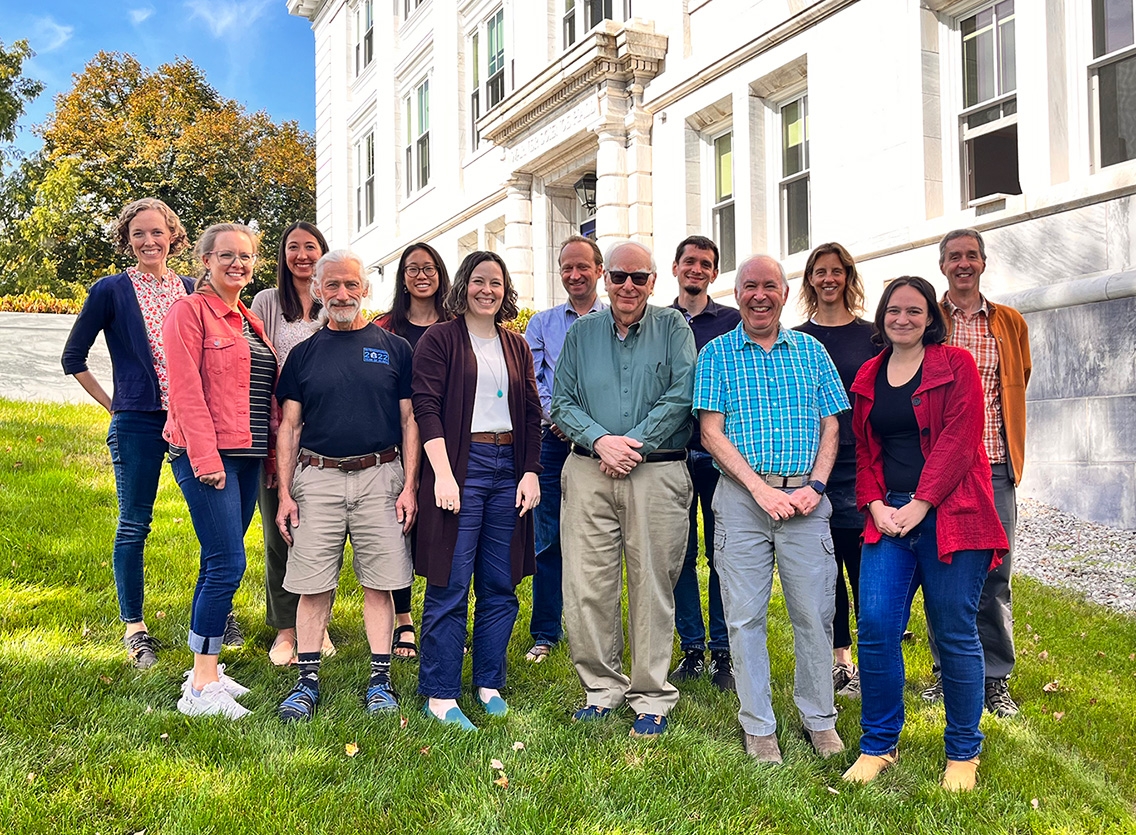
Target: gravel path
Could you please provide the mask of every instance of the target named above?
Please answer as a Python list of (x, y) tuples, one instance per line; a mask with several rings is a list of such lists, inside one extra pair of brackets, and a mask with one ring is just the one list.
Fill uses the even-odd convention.
[(1136, 614), (1136, 532), (1113, 528), (1084, 520), (1030, 499), (1020, 499), (1018, 505), (1017, 548), (1012, 571), (1038, 580), (1048, 585), (1071, 589), (1089, 600), (1129, 615)]

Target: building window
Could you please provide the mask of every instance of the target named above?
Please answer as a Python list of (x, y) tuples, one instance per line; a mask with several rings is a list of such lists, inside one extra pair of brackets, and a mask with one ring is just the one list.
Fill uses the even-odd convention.
[(356, 208), (356, 230), (361, 231), (372, 225), (375, 218), (375, 157), (374, 132), (370, 131), (355, 144), (356, 182), (355, 196)]
[(374, 23), (373, 0), (363, 0), (356, 9), (355, 14), (356, 41), (355, 52), (355, 71), (358, 76), (372, 62), (374, 54)]
[(806, 250), (810, 247), (810, 176), (808, 114), (808, 98), (806, 93), (781, 105), (780, 114), (782, 146), (779, 193), (782, 251), (785, 256)]
[(477, 125), (479, 118), (498, 104), (505, 97), (505, 84), (504, 11), (500, 8), (469, 35), (469, 76), (471, 80), (470, 105), (470, 132), (472, 149), (476, 150), (481, 142)]
[(413, 12), (415, 10), (426, 2), (426, 0), (403, 0), (403, 19), (408, 18)]
[(718, 245), (720, 253), (719, 268), (722, 272), (732, 271), (736, 265), (734, 189), (733, 176), (732, 147), (732, 131), (728, 131), (711, 138), (713, 167), (714, 199), (712, 210), (712, 226), (714, 239)]
[(1017, 126), (1014, 0), (1002, 0), (961, 21), (964, 101), (960, 118), (965, 204), (996, 194), (1020, 194)]
[(490, 110), (498, 104), (504, 98), (505, 88), (505, 79), (504, 18), (504, 12), (501, 8), (488, 21), (486, 25), (487, 39), (487, 67), (485, 87), (486, 110)]
[(562, 18), (562, 29), (565, 49), (576, 43), (578, 34), (585, 34), (605, 20), (615, 20), (621, 12), (623, 21), (631, 18), (631, 0), (564, 0), (564, 10)]
[(1090, 67), (1090, 79), (1095, 117), (1094, 146), (1094, 160), (1097, 167), (1102, 168), (1136, 158), (1136, 40), (1134, 34), (1134, 0), (1092, 0), (1093, 61)]
[(429, 120), (429, 79), (425, 79), (416, 89), (413, 95), (409, 95), (404, 98), (404, 111), (406, 122), (405, 169), (407, 197), (429, 184), (430, 172)]

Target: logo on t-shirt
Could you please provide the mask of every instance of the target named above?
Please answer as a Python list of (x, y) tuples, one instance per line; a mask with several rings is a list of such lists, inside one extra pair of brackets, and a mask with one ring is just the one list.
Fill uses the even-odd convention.
[(363, 362), (370, 363), (390, 364), (389, 355), (387, 351), (375, 348), (365, 347), (363, 350)]

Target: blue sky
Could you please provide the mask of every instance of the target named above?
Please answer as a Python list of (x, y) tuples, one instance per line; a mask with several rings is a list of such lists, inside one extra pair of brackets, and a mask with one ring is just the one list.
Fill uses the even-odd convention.
[(288, 15), (286, 0), (31, 0), (0, 0), (0, 38), (6, 46), (24, 37), (38, 55), (24, 65), (25, 75), (43, 81), (46, 90), (29, 106), (22, 120), (17, 145), (26, 152), (38, 149), (41, 142), (30, 128), (43, 122), (54, 107), (54, 95), (71, 89), (73, 78), (99, 50), (131, 53), (150, 69), (185, 55), (204, 71), (208, 81), (221, 95), (242, 102), (250, 111), (265, 110), (276, 121), (295, 120), (307, 131), (314, 131), (314, 39), (307, 19)]

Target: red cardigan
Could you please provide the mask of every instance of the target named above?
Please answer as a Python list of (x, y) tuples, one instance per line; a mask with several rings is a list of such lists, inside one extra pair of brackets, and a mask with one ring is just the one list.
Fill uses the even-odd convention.
[[(170, 406), (163, 435), (173, 445), (185, 448), (195, 475), (217, 472), (224, 468), (217, 449), (241, 449), (251, 446), (249, 381), (251, 372), (251, 356), (248, 344), (242, 335), (242, 315), (270, 349), (275, 350), (265, 335), (263, 323), (238, 300), (238, 311), (233, 311), (213, 292), (199, 291), (178, 300), (172, 305), (163, 322), (163, 338), (168, 364)], [(270, 416), (268, 472), (274, 471), (275, 422)]]
[[(984, 405), (982, 388), (974, 358), (964, 349), (935, 344), (925, 347), (921, 382), (912, 397), (925, 462), (914, 497), (928, 502), (937, 510), (936, 531), (940, 560), (949, 564), (952, 553), (962, 550), (994, 550), (992, 568), (1000, 564), (1002, 555), (1008, 551), (1008, 542), (994, 505), (990, 466), (982, 442)], [(874, 401), (877, 374), (885, 372), (891, 349), (886, 350), (862, 366), (851, 389), (855, 396), (853, 423), (857, 445), (857, 506), (865, 511), (864, 543), (873, 544), (883, 538), (866, 506), (873, 500), (886, 501), (881, 441), (868, 420)]]
[[(471, 442), (470, 438), (478, 368), (463, 316), (450, 321), (432, 325), (420, 339), (413, 354), (412, 402), (422, 442), (444, 436), (449, 461), (459, 488), (465, 483)], [(540, 473), (541, 404), (537, 390), (531, 352), (523, 336), (498, 326), (508, 375), (508, 399), (513, 427), (514, 472), (518, 481), (525, 472)], [(415, 571), (433, 585), (448, 586), (458, 531), (458, 516), (435, 506), (435, 473), (424, 454), (420, 484)], [(511, 543), (512, 583), (535, 573), (535, 541), (532, 511), (517, 521)]]

